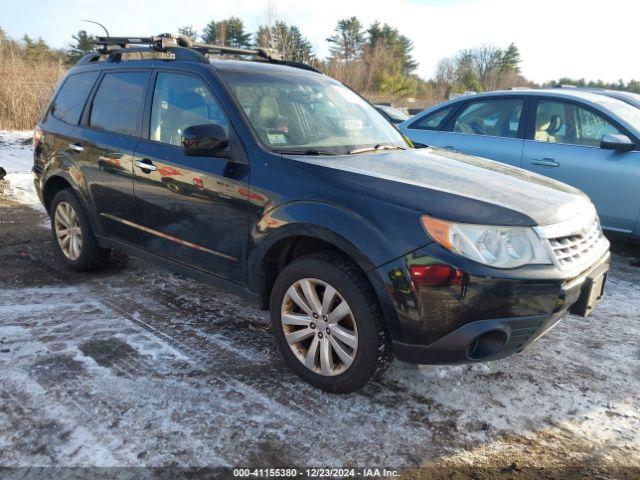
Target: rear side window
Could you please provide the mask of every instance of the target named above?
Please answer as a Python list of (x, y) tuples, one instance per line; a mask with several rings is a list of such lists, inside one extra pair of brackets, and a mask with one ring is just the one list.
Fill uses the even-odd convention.
[(138, 132), (138, 122), (144, 101), (146, 84), (148, 79), (148, 72), (120, 72), (106, 74), (101, 82), (93, 99), (89, 125), (94, 128), (127, 135), (136, 136)]
[(443, 109), (442, 109), (424, 116), (412, 124), (409, 128), (415, 129), (430, 130), (435, 130), (439, 129), (445, 119), (453, 107), (448, 107)]
[(518, 132), (520, 120), (523, 108), (523, 99), (498, 99), (500, 100), (479, 101), (470, 103), (457, 117), (455, 121), (453, 131), (461, 133), (511, 138), (516, 138)]
[(70, 124), (76, 125), (79, 120), (88, 95), (98, 75), (98, 72), (87, 72), (69, 76), (65, 81), (52, 104), (50, 112), (56, 118)]

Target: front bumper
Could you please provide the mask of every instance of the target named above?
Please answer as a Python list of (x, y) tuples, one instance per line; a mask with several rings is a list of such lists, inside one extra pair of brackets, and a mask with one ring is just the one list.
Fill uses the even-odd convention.
[[(554, 278), (550, 270), (543, 272), (534, 267), (529, 275), (524, 271), (513, 272), (503, 271), (499, 277), (477, 269), (473, 264), (463, 261), (454, 266), (442, 260), (442, 247), (431, 245), (378, 269), (378, 273), (384, 280), (395, 315), (394, 321), (389, 322), (396, 357), (402, 361), (424, 364), (449, 364), (500, 359), (520, 351), (546, 333), (580, 300), (584, 285), (593, 275), (606, 273), (610, 263), (610, 255), (608, 251), (582, 272), (572, 278)], [(448, 267), (453, 274), (434, 285), (433, 278), (424, 283), (424, 271)]]

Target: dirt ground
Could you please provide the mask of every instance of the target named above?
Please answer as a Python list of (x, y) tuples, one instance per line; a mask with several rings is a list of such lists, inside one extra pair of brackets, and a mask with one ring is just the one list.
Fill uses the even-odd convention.
[[(382, 379), (354, 395), (328, 395), (298, 380), (284, 365), (269, 334), (267, 315), (235, 297), (116, 253), (107, 269), (83, 275), (63, 269), (54, 256), (46, 216), (42, 211), (0, 198), (0, 472), (20, 479), (22, 470), (1, 467), (297, 467), (395, 467), (406, 478), (488, 479), (493, 478), (640, 478), (640, 247), (614, 242), (613, 264), (605, 300), (590, 318), (567, 317), (527, 351), (501, 361), (467, 366), (419, 367), (396, 362)], [(130, 478), (148, 478), (139, 471)], [(54, 478), (46, 469), (42, 478)]]

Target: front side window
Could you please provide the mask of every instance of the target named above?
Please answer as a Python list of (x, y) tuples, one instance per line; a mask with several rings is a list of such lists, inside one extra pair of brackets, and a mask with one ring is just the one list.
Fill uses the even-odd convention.
[(264, 146), (276, 151), (292, 151), (311, 149), (319, 149), (334, 154), (345, 154), (355, 149), (385, 144), (406, 148), (407, 144), (399, 132), (374, 108), (356, 94), (336, 81), (320, 75), (297, 72), (275, 74), (259, 72), (251, 73), (232, 71), (220, 72), (244, 111), (251, 127)]
[(98, 75), (98, 72), (88, 72), (74, 75), (67, 78), (61, 88), (56, 97), (52, 103), (50, 113), (58, 119), (73, 125), (77, 124), (79, 120), (88, 95)]
[(127, 135), (137, 136), (139, 116), (143, 106), (148, 75), (146, 72), (119, 72), (117, 73), (109, 73), (104, 76), (93, 99), (89, 125), (94, 128)]
[(567, 102), (549, 101), (539, 101), (536, 109), (535, 140), (544, 142), (599, 147), (603, 136), (610, 133), (615, 134), (621, 133), (618, 129), (600, 115), (590, 110)]
[(224, 127), (227, 132), (229, 123), (221, 107), (203, 81), (199, 78), (187, 75), (170, 73), (159, 73), (155, 85), (152, 109), (150, 131), (150, 139), (159, 142), (180, 146), (182, 133), (189, 126), (212, 123), (216, 123)]
[(440, 128), (443, 122), (453, 107), (449, 107), (442, 109), (424, 116), (412, 124), (411, 124), (410, 128), (414, 129), (431, 130), (436, 130)]
[(500, 99), (494, 100), (472, 102), (458, 115), (455, 121), (453, 131), (460, 133), (512, 138), (516, 138), (518, 131), (523, 108), (523, 100), (519, 99)]

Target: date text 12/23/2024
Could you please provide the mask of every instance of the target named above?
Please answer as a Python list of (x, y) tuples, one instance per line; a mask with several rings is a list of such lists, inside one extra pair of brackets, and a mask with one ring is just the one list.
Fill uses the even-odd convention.
[(287, 468), (238, 468), (233, 470), (233, 476), (239, 478), (294, 478), (298, 477), (305, 478), (391, 478), (399, 476), (399, 471), (385, 468), (362, 468), (358, 469), (350, 468), (309, 468), (305, 469)]

